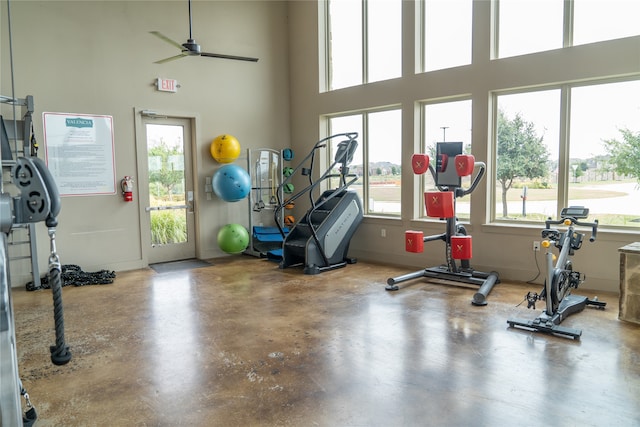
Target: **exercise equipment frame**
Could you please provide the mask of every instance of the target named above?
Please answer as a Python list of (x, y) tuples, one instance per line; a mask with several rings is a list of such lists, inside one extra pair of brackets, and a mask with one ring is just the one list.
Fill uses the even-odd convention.
[[(284, 241), (282, 248), (282, 258), (278, 267), (282, 269), (298, 265), (304, 265), (304, 273), (311, 275), (357, 263), (357, 259), (348, 256), (350, 240), (363, 219), (363, 209), (359, 197), (356, 192), (348, 188), (358, 180), (358, 175), (350, 172), (349, 167), (357, 148), (358, 132), (347, 132), (332, 135), (322, 139), (315, 144), (307, 156), (293, 169), (291, 174), (283, 179), (275, 196), (280, 196), (282, 188), (290, 183), (298, 172), (308, 180), (308, 185), (301, 190), (291, 195), (285, 200), (278, 199), (278, 203), (274, 213), (274, 217)], [(280, 224), (280, 212), (289, 204), (298, 202), (303, 196), (307, 196), (310, 207), (300, 219), (291, 225), (290, 231), (286, 234), (284, 225)], [(328, 145), (331, 140), (337, 138), (345, 138), (336, 145), (334, 160), (316, 179), (314, 170), (317, 152)], [(318, 195), (322, 188), (331, 186), (333, 180), (337, 180), (337, 187), (324, 190)]]
[[(439, 142), (437, 148), (436, 167), (429, 163), (429, 157), (425, 154), (414, 154), (411, 162), (415, 174), (423, 174), (428, 170), (431, 174), (440, 193), (452, 192), (450, 209), (452, 213), (446, 216), (446, 228), (445, 233), (422, 237), (422, 243), (441, 240), (445, 242), (446, 264), (427, 268), (389, 279), (385, 288), (388, 291), (399, 291), (399, 283), (423, 277), (469, 284), (479, 286), (478, 291), (473, 295), (472, 304), (478, 306), (488, 305), (486, 299), (495, 284), (499, 282), (499, 274), (494, 271), (488, 273), (475, 270), (470, 266), (469, 257), (460, 258), (459, 266), (452, 252), (452, 239), (463, 236), (467, 237), (466, 229), (458, 220), (455, 214), (455, 199), (472, 193), (480, 182), (486, 170), (485, 162), (476, 162), (472, 155), (462, 155), (462, 142)], [(465, 190), (461, 185), (461, 177), (471, 175), (475, 169), (479, 169), (469, 187)], [(414, 234), (411, 238), (420, 237), (422, 233)], [(450, 158), (454, 158), (453, 165), (450, 164)]]
[[(597, 297), (592, 300), (584, 296), (571, 295), (571, 289), (577, 289), (586, 278), (580, 273), (573, 270), (572, 256), (582, 245), (584, 234), (576, 231), (576, 226), (591, 227), (592, 231), (589, 241), (594, 242), (597, 236), (598, 220), (591, 222), (585, 222), (579, 221), (588, 217), (589, 209), (581, 206), (572, 206), (562, 209), (559, 220), (549, 219), (545, 221), (545, 228), (541, 234), (543, 239), (542, 246), (548, 249), (553, 245), (560, 251), (554, 266), (554, 256), (549, 249), (545, 254), (547, 269), (547, 276), (542, 290), (540, 294), (529, 292), (525, 297), (529, 308), (535, 309), (535, 303), (539, 300), (544, 300), (547, 308), (534, 320), (511, 319), (507, 321), (510, 327), (517, 327), (562, 336), (579, 340), (582, 330), (560, 326), (560, 323), (570, 315), (580, 312), (588, 305), (601, 309), (605, 308), (606, 302), (597, 301)], [(569, 226), (564, 233), (550, 226), (561, 224)]]

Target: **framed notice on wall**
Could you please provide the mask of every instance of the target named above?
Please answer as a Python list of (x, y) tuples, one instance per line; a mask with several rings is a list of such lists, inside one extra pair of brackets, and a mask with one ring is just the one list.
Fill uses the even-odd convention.
[(61, 196), (104, 195), (116, 193), (113, 123), (112, 116), (44, 112), (43, 119), (46, 163), (56, 182)]

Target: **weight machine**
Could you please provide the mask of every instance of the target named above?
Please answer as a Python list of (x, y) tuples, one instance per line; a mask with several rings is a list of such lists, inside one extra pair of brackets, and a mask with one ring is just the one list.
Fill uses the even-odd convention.
[[(581, 330), (560, 326), (560, 323), (570, 315), (581, 311), (588, 305), (601, 309), (605, 308), (607, 302), (601, 302), (596, 299), (591, 300), (583, 296), (571, 295), (571, 288), (576, 288), (586, 279), (584, 275), (574, 270), (571, 258), (576, 250), (580, 250), (585, 234), (576, 231), (576, 226), (582, 226), (591, 227), (592, 233), (589, 241), (594, 242), (597, 234), (598, 220), (591, 222), (578, 221), (588, 217), (590, 209), (580, 206), (572, 206), (562, 209), (559, 220), (548, 219), (541, 234), (543, 239), (542, 246), (548, 248), (554, 246), (560, 251), (557, 257), (548, 249), (546, 253), (547, 273), (544, 286), (540, 294), (528, 292), (525, 298), (529, 308), (535, 309), (536, 300), (545, 300), (546, 308), (540, 316), (533, 320), (509, 319), (507, 322), (510, 327), (518, 327), (572, 338), (578, 340), (582, 334)], [(563, 232), (549, 226), (561, 224), (568, 226), (567, 231)]]
[[(398, 284), (410, 280), (423, 277), (457, 282), (479, 286), (479, 290), (473, 295), (472, 304), (479, 306), (487, 305), (486, 299), (495, 284), (500, 282), (498, 272), (488, 273), (477, 271), (470, 267), (469, 261), (472, 256), (472, 238), (468, 236), (465, 228), (458, 220), (455, 213), (455, 199), (469, 194), (474, 191), (485, 173), (486, 165), (482, 162), (476, 162), (474, 155), (462, 155), (462, 142), (437, 142), (436, 166), (431, 165), (428, 154), (413, 154), (411, 164), (415, 174), (421, 175), (429, 170), (439, 191), (425, 192), (424, 197), (427, 216), (446, 220), (446, 228), (444, 233), (424, 237), (423, 232), (410, 230), (405, 232), (405, 248), (407, 252), (419, 253), (423, 252), (425, 242), (445, 241), (446, 265), (427, 268), (387, 280), (386, 290), (395, 291), (399, 289)], [(462, 187), (461, 178), (472, 175), (476, 168), (478, 171), (467, 189)]]
[[(2, 378), (0, 385), (0, 400), (2, 404), (0, 411), (0, 425), (32, 425), (38, 416), (19, 378), (15, 332), (7, 249), (7, 238), (13, 227), (45, 221), (50, 241), (49, 272), (48, 276), (53, 296), (55, 331), (55, 345), (50, 346), (51, 360), (55, 365), (64, 365), (70, 361), (71, 355), (64, 336), (64, 321), (62, 293), (61, 265), (56, 251), (55, 236), (57, 217), (61, 207), (60, 197), (53, 178), (43, 161), (36, 157), (22, 157), (12, 160), (12, 151), (6, 152), (8, 136), (3, 133), (0, 137), (4, 140), (0, 147), (3, 158), (3, 165), (12, 164), (11, 172), (12, 182), (18, 194), (13, 195), (6, 192), (0, 182), (0, 371)], [(21, 416), (22, 410), (20, 400), (20, 394), (25, 398), (28, 410)]]

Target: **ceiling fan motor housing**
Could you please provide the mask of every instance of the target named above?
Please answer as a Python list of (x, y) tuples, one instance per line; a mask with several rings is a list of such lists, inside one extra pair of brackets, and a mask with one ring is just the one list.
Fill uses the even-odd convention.
[(182, 52), (192, 55), (196, 55), (200, 54), (201, 48), (200, 50), (200, 45), (196, 43), (194, 39), (188, 39), (187, 42), (182, 44), (182, 46), (186, 49)]

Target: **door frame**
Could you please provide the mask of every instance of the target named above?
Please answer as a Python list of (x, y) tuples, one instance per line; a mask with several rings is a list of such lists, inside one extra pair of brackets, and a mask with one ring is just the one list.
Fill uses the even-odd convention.
[(198, 139), (200, 118), (198, 113), (153, 110), (134, 107), (134, 116), (137, 177), (134, 183), (138, 196), (141, 257), (144, 266), (149, 266), (151, 247), (147, 244), (151, 241), (150, 220), (150, 214), (146, 210), (146, 202), (149, 198), (149, 191), (147, 179), (148, 173), (146, 129), (142, 117), (150, 118), (155, 117), (163, 119), (180, 119), (189, 121), (190, 127), (191, 140), (184, 143), (190, 144), (191, 152), (192, 183), (194, 202), (194, 207), (193, 211), (194, 221), (195, 257), (201, 258), (199, 207), (200, 202), (198, 184), (199, 171), (197, 167), (198, 148), (196, 143)]

